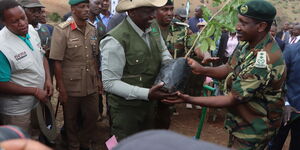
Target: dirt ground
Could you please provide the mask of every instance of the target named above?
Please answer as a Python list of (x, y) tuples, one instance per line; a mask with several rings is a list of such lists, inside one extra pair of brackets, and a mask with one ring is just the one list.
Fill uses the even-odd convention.
[[(222, 109), (208, 109), (208, 111), (205, 123), (203, 127), (202, 133), (200, 139), (206, 141), (220, 145), (225, 146), (227, 145), (228, 138), (228, 134), (223, 126), (226, 110)], [(201, 114), (201, 110), (193, 108), (194, 109), (189, 109), (185, 108), (185, 104), (180, 104), (175, 106), (179, 115), (173, 115), (170, 130), (188, 136), (192, 138), (195, 136), (197, 130), (200, 117)], [(97, 126), (97, 130), (95, 138), (95, 142), (93, 142), (92, 146), (93, 150), (106, 150), (105, 144), (104, 144), (106, 140), (110, 137), (109, 130), (109, 125), (107, 117), (105, 117), (100, 121), (98, 121)], [(57, 144), (53, 148), (57, 150), (66, 150), (66, 143), (62, 139), (60, 134), (57, 139)], [(62, 107), (60, 106), (58, 110), (58, 114), (56, 120), (57, 125), (59, 129), (62, 127), (63, 123)], [(57, 99), (57, 95), (56, 93), (52, 100), (54, 110), (56, 109)], [(289, 137), (283, 149), (283, 150), (287, 150), (288, 148)], [(213, 121), (214, 114), (216, 119)], [(105, 112), (103, 115), (106, 116)]]

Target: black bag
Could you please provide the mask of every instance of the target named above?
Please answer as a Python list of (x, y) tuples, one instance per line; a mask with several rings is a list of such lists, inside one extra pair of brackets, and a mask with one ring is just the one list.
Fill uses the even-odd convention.
[(185, 58), (181, 57), (182, 58), (173, 59), (169, 60), (163, 64), (162, 69), (161, 67), (160, 72), (156, 79), (155, 84), (155, 85), (160, 83), (161, 82), (165, 83), (162, 89), (163, 90), (166, 92), (171, 93), (178, 91), (179, 91), (183, 92), (188, 82), (188, 79), (191, 73), (191, 69), (189, 65), (188, 66), (187, 61)]

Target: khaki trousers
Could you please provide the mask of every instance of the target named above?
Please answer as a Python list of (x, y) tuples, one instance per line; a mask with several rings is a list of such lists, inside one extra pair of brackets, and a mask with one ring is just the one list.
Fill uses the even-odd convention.
[(0, 115), (1, 121), (1, 125), (13, 125), (17, 126), (21, 128), (30, 135), (33, 139), (37, 140), (39, 135), (40, 134), (36, 116), (34, 116), (32, 112), (36, 109), (35, 108), (28, 113), (23, 115), (8, 115), (2, 114)]
[[(96, 93), (83, 97), (70, 97), (69, 95), (67, 103), (63, 105), (64, 119), (66, 130), (67, 137), (68, 147), (69, 150), (79, 150), (80, 147), (84, 148), (88, 148), (90, 147), (90, 143), (94, 135), (96, 128), (96, 122), (99, 115), (98, 104), (99, 100), (99, 96), (98, 93)], [(77, 123), (80, 122), (80, 124)], [(80, 119), (79, 121), (77, 120)]]

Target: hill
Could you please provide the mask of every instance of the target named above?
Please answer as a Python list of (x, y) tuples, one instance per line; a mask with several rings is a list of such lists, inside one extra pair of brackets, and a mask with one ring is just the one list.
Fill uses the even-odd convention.
[[(277, 10), (277, 18), (278, 22), (282, 23), (286, 21), (293, 22), (300, 22), (300, 7), (299, 9), (300, 4), (300, 0), (270, 0), (270, 2), (274, 4)], [(48, 14), (55, 12), (62, 16), (69, 11), (70, 11), (70, 7), (68, 4), (68, 0), (41, 0), (41, 1), (46, 8)], [(190, 8), (191, 15), (193, 15), (194, 9), (195, 7), (199, 5), (203, 5), (203, 4), (209, 7), (212, 11), (215, 11), (219, 8), (213, 8), (211, 4), (213, 0), (190, 0), (191, 4), (191, 10)], [(185, 4), (187, 0), (174, 0), (175, 4), (175, 8), (181, 7), (185, 7)]]

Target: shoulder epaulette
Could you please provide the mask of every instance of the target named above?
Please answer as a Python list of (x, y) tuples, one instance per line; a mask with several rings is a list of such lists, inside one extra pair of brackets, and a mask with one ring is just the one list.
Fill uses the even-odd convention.
[(61, 23), (58, 25), (60, 28), (65, 28), (70, 25), (72, 21), (66, 21)]

